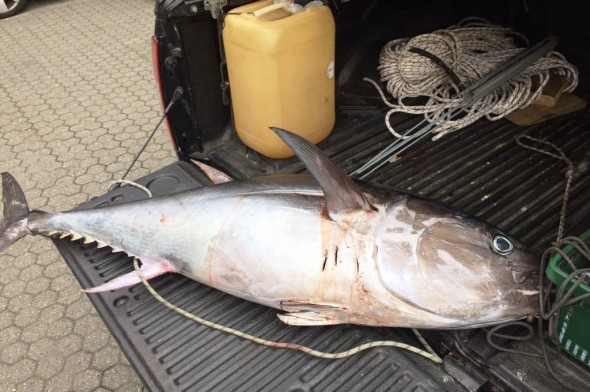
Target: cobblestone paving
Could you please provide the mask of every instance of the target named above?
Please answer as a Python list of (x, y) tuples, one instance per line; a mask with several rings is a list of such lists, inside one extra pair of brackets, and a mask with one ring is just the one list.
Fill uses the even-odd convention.
[[(0, 171), (10, 171), (21, 184), (32, 208), (54, 211), (69, 209), (80, 203), (105, 192), (111, 180), (119, 179), (157, 120), (160, 110), (151, 62), (150, 39), (153, 29), (153, 0), (31, 0), (26, 10), (20, 15), (0, 21)], [(26, 237), (0, 255), (0, 391), (57, 391), (66, 390), (139, 391), (142, 385), (68, 268), (51, 243), (44, 238)], [(138, 178), (176, 159), (166, 133), (162, 130), (151, 143), (129, 177)]]

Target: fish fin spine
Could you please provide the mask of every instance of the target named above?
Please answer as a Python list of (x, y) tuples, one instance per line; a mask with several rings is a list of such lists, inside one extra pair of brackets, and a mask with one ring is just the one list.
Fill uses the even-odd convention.
[(103, 248), (108, 246), (108, 244), (102, 241), (97, 241), (97, 248)]
[[(89, 244), (95, 242), (100, 242), (93, 238), (89, 236), (67, 231), (56, 230), (50, 229), (52, 230), (46, 230), (40, 233), (51, 237), (59, 234), (59, 239), (65, 239), (69, 237), (70, 241), (77, 241), (83, 238), (83, 244)], [(96, 246), (99, 248), (107, 246), (107, 244), (103, 242), (98, 243), (103, 245), (101, 246)]]
[(227, 174), (218, 169), (217, 169), (202, 162), (194, 160), (191, 160), (191, 162), (201, 169), (206, 175), (213, 184), (219, 184), (234, 181), (234, 179)]

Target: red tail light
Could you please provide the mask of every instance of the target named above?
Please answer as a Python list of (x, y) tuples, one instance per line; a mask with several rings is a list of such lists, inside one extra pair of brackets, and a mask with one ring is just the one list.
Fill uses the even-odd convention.
[[(166, 108), (166, 104), (162, 82), (160, 69), (159, 56), (159, 42), (156, 37), (152, 37), (152, 60), (154, 69), (155, 79), (159, 89), (160, 99), (163, 110)], [(166, 117), (165, 122), (167, 128), (175, 151), (178, 151), (178, 147), (176, 143), (168, 117)]]

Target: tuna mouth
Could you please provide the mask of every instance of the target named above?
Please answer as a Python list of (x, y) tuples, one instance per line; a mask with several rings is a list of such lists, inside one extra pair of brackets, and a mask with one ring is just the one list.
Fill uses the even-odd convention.
[(529, 278), (534, 277), (538, 277), (539, 273), (539, 271), (538, 270), (526, 271), (519, 271), (513, 268), (511, 268), (513, 281), (517, 284), (521, 284), (528, 280)]
[(517, 253), (514, 257), (509, 258), (508, 265), (512, 273), (512, 277), (515, 284), (521, 284), (531, 278), (537, 279), (541, 271), (540, 257), (535, 253), (529, 250), (525, 250)]

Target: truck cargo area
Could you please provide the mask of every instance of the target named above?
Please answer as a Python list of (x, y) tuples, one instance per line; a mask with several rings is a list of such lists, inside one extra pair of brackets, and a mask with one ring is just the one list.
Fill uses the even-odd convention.
[[(423, 331), (425, 338), (444, 359), (440, 366), (412, 353), (393, 348), (375, 348), (342, 360), (318, 359), (299, 352), (269, 348), (199, 325), (162, 306), (142, 285), (89, 297), (148, 389), (171, 391), (205, 390), (326, 391), (412, 390), (547, 391), (563, 389), (553, 378), (541, 358), (496, 350), (487, 343), (485, 329), (457, 331)], [(430, 198), (492, 223), (540, 253), (555, 240), (560, 219), (567, 167), (563, 161), (519, 146), (514, 138), (524, 134), (549, 141), (563, 150), (575, 167), (565, 219), (565, 234), (578, 235), (590, 227), (590, 113), (587, 109), (522, 128), (504, 119), (496, 121), (481, 120), (437, 141), (424, 139), (392, 162), (371, 174), (367, 180)], [(337, 14), (336, 123), (333, 133), (318, 146), (349, 174), (395, 140), (383, 124), (387, 109), (375, 89), (361, 79), (365, 76), (378, 80), (377, 59), (382, 46), (391, 39), (416, 35), (451, 25), (474, 13), (527, 34), (533, 42), (551, 33), (562, 39), (558, 50), (580, 69), (580, 84), (574, 94), (585, 99), (590, 99), (588, 33), (574, 15), (589, 11), (589, 7), (566, 1), (551, 15), (552, 8), (540, 8), (538, 25), (519, 15), (519, 6), (506, 1), (484, 6), (450, 1), (399, 2), (388, 6), (377, 2), (341, 3)], [(374, 328), (346, 325), (330, 327), (291, 327), (280, 323), (274, 310), (227, 295), (174, 273), (152, 280), (153, 287), (170, 302), (205, 319), (272, 341), (292, 342), (329, 352), (342, 351), (372, 340), (398, 340), (420, 347), (420, 343), (409, 330), (394, 328)], [(228, 119), (222, 126), (187, 137), (202, 140), (200, 148), (185, 148), (186, 158), (201, 159), (239, 179), (260, 175), (304, 172), (304, 166), (295, 158), (272, 160), (250, 150), (240, 142), (232, 128), (228, 108), (222, 106), (216, 119)], [(133, 269), (132, 262), (126, 255), (78, 242), (54, 239), (55, 244), (83, 287), (96, 286)], [(189, 162), (180, 161), (138, 180), (157, 196), (211, 184), (206, 176)], [(590, 369), (565, 354), (557, 355), (554, 344), (534, 338), (520, 342), (497, 339), (504, 347), (540, 354), (540, 345), (545, 343), (551, 363), (559, 376), (577, 389), (590, 385)], [(193, 17), (166, 15), (160, 8), (158, 32), (167, 32), (167, 24), (178, 24), (178, 31), (189, 31), (202, 23), (215, 25), (206, 12)], [(91, 207), (146, 198), (142, 191), (126, 185), (79, 207)], [(422, 116), (399, 114), (392, 117), (392, 124), (401, 132), (420, 122)], [(192, 62), (188, 53), (184, 58), (187, 75), (198, 73), (205, 62)], [(182, 48), (186, 52), (196, 37), (182, 37)], [(193, 92), (194, 107), (199, 108), (197, 92)]]

